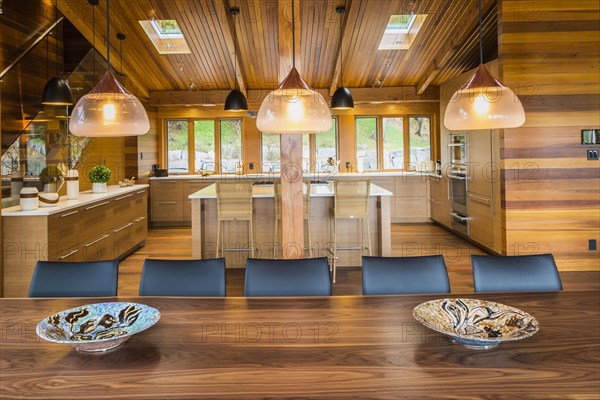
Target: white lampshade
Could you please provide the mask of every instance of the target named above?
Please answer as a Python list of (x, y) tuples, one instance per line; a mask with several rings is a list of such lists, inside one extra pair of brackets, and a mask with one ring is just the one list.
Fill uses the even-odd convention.
[(331, 113), (327, 104), (320, 94), (309, 87), (299, 74), (295, 67), (290, 72), (278, 88), (269, 94), (263, 101), (257, 115), (257, 128), (262, 132), (285, 134), (310, 133), (324, 132), (330, 129), (332, 125)]
[(444, 124), (448, 130), (469, 130), (492, 129), (514, 128), (522, 126), (525, 122), (525, 113), (521, 102), (513, 91), (496, 80), (487, 70), (482, 63), (471, 79), (453, 95), (448, 104), (444, 118)]
[(111, 137), (143, 135), (149, 131), (149, 120), (146, 112), (140, 101), (120, 84), (109, 69), (100, 82), (87, 94), (78, 101), (73, 110), (69, 124), (69, 130), (74, 136), (91, 137)]

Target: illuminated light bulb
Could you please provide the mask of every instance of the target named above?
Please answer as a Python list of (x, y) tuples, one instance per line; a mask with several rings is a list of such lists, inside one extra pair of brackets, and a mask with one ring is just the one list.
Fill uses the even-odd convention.
[(483, 93), (479, 93), (475, 98), (473, 104), (475, 112), (479, 114), (483, 114), (488, 112), (490, 108), (490, 104), (488, 100)]
[(288, 113), (290, 120), (297, 122), (302, 120), (304, 116), (304, 106), (300, 97), (295, 96), (289, 101), (288, 108)]
[(106, 124), (113, 124), (116, 117), (116, 108), (114, 103), (105, 103), (102, 108), (103, 112), (104, 122)]

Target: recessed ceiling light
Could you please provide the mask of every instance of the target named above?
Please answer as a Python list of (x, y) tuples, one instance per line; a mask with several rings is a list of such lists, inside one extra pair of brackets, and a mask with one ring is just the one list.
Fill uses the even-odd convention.
[(215, 104), (208, 103), (206, 104), (201, 104), (201, 106), (206, 107), (214, 107), (217, 105)]
[(382, 104), (385, 102), (383, 101), (371, 101), (370, 104)]

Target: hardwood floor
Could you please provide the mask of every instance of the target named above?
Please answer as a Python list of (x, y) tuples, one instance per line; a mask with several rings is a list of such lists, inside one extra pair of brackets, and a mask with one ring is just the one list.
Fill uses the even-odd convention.
[[(392, 256), (414, 256), (442, 254), (446, 263), (453, 293), (464, 293), (473, 292), (472, 274), (470, 256), (474, 254), (485, 254), (485, 252), (459, 237), (434, 224), (392, 224)], [(149, 258), (183, 259), (192, 257), (191, 228), (151, 228), (145, 245), (120, 263), (119, 280), (119, 296), (137, 296), (139, 283), (144, 259)], [(337, 281), (333, 289), (334, 295), (360, 295), (362, 288), (362, 277), (360, 267), (343, 268), (339, 267)], [(600, 272), (561, 272), (564, 290), (600, 290)], [(244, 269), (227, 269), (227, 296), (243, 296)]]

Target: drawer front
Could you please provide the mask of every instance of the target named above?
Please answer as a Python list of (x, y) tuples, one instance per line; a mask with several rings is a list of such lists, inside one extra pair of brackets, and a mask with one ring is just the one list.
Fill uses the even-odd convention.
[(114, 253), (117, 257), (125, 253), (139, 243), (135, 241), (135, 219), (128, 222), (124, 222), (118, 226), (113, 229), (111, 234), (113, 237), (112, 244)]
[(176, 200), (153, 201), (152, 206), (152, 221), (159, 222), (178, 222), (183, 221), (183, 201), (180, 199)]
[(491, 202), (490, 198), (469, 193), (468, 198), (469, 224), (469, 237), (473, 240), (489, 248), (493, 248), (493, 228), (494, 228)]
[(183, 196), (183, 181), (173, 180), (165, 180), (163, 181), (151, 181), (151, 195), (152, 201), (173, 200), (180, 200)]
[(116, 224), (119, 224), (120, 222), (128, 219), (135, 214), (134, 201), (136, 194), (135, 192), (131, 192), (115, 197), (112, 202), (112, 216)]
[(395, 181), (396, 177), (387, 177), (383, 178), (372, 178), (371, 183), (381, 187), (387, 190), (392, 192), (394, 195), (396, 192)]
[(183, 221), (187, 222), (191, 222), (191, 208), (192, 200), (188, 199), (184, 199), (183, 204)]
[(424, 197), (397, 197), (395, 200), (396, 215), (395, 216), (397, 220), (409, 222), (424, 222), (428, 221), (428, 209), (429, 205), (427, 199)]
[(81, 244), (77, 242), (71, 241), (65, 241), (62, 240), (58, 241), (52, 241), (48, 242), (47, 253), (48, 261), (66, 262), (70, 262), (81, 261)]
[(89, 239), (94, 239), (101, 232), (107, 232), (116, 224), (113, 209), (113, 202), (110, 200), (106, 200), (82, 207), (82, 213), (80, 223), (82, 231), (80, 236), (82, 241)]
[(395, 195), (405, 197), (427, 197), (427, 181), (426, 177), (421, 176), (411, 177), (405, 176), (396, 177), (396, 186)]
[(191, 180), (189, 181), (185, 181), (183, 191), (184, 197), (186, 200), (188, 196), (200, 190), (205, 188), (213, 183), (212, 181), (200, 180)]
[(79, 237), (83, 230), (83, 228), (80, 222), (83, 214), (83, 208), (76, 208), (56, 214), (48, 216), (48, 236), (49, 240), (55, 239), (65, 242), (79, 241)]
[(143, 217), (139, 217), (133, 221), (135, 222), (133, 229), (134, 229), (134, 240), (137, 245), (147, 239), (148, 225), (148, 220), (145, 216)]
[(111, 260), (116, 258), (112, 247), (113, 245), (113, 236), (107, 232), (105, 233), (101, 233), (83, 242), (80, 250), (81, 254), (79, 256), (82, 261), (90, 261)]

